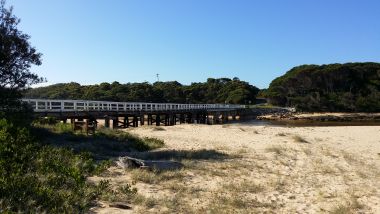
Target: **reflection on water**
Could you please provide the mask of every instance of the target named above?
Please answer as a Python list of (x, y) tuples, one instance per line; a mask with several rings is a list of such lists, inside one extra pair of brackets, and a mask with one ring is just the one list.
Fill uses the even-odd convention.
[(321, 126), (380, 126), (380, 121), (352, 121), (348, 122), (330, 121), (302, 121), (298, 120), (284, 121), (280, 121), (260, 120), (251, 120), (249, 121), (248, 121), (241, 123), (247, 125), (260, 126), (269, 126), (290, 127), (300, 127)]

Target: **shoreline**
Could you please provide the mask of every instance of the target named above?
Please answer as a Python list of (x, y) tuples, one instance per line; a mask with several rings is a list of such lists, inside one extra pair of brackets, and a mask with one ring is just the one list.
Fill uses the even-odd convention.
[(380, 113), (357, 113), (335, 112), (313, 112), (307, 113), (299, 112), (297, 113), (288, 112), (284, 113), (277, 113), (260, 115), (255, 119), (259, 120), (280, 121), (303, 121), (308, 122), (306, 121), (327, 122), (380, 122)]

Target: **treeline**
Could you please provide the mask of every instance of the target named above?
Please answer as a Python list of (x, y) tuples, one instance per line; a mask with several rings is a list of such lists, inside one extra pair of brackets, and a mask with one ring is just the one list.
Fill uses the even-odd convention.
[(313, 65), (304, 65), (296, 67), (290, 70), (284, 75), (273, 80), (267, 90), (261, 92), (264, 96), (268, 98), (271, 104), (283, 106), (291, 106), (304, 111), (334, 111), (357, 112), (380, 112), (380, 63), (347, 63), (345, 64)]
[(207, 82), (201, 83), (193, 83), (190, 85), (183, 85), (176, 81), (164, 82), (156, 82), (152, 84), (147, 82), (139, 83), (133, 83), (121, 84), (118, 82), (108, 83), (104, 83), (93, 85), (81, 85), (77, 83), (64, 83), (56, 84), (45, 87), (30, 89), (23, 96), (29, 98), (64, 99), (104, 100), (107, 101), (134, 102), (153, 102), (186, 103), (220, 103), (245, 104), (254, 103), (259, 90), (258, 88), (236, 78), (231, 79), (227, 78), (222, 78), (216, 79), (208, 77)]

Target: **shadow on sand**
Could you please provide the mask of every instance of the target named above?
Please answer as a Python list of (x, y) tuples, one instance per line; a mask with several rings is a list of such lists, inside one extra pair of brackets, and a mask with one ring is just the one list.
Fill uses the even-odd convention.
[(203, 150), (161, 150), (157, 151), (137, 152), (129, 153), (128, 155), (136, 158), (148, 160), (174, 160), (178, 161), (185, 160), (221, 160), (235, 158), (234, 156), (214, 150), (201, 149)]
[[(97, 160), (103, 160), (114, 159), (125, 156), (147, 160), (174, 160), (178, 161), (185, 160), (221, 160), (235, 158), (235, 156), (214, 150), (209, 150), (205, 149), (199, 150), (155, 150), (152, 148), (158, 148), (163, 146), (163, 144), (158, 146), (159, 142), (152, 146), (157, 140), (155, 139), (143, 139), (132, 136), (129, 136), (121, 138), (110, 137), (103, 134), (98, 134), (91, 136), (81, 134), (77, 134), (69, 132), (65, 133), (55, 133), (43, 128), (35, 128), (34, 130), (39, 137), (47, 144), (59, 147), (63, 147), (78, 152), (88, 152)], [(141, 147), (141, 145), (145, 146), (149, 143), (149, 147)], [(152, 142), (145, 142), (151, 140)]]

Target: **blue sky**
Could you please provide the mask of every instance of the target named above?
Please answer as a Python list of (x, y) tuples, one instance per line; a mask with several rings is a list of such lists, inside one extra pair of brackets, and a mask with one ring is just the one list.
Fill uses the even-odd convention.
[(31, 36), (31, 42), (43, 55), (43, 65), (31, 68), (36, 73), (47, 78), (48, 84), (74, 81), (83, 84), (91, 84), (118, 81), (122, 83), (131, 82), (156, 81), (156, 74), (160, 73), (160, 81), (176, 80), (184, 84), (204, 81), (209, 77), (237, 77), (261, 88), (266, 88), (273, 78), (280, 76), (292, 67), (303, 64), (319, 64), (372, 61), (380, 62), (380, 0), (206, 0), (112, 0), (106, 1), (84, 0), (8, 0), (7, 5), (14, 5), (14, 14), (21, 19), (20, 29)]

